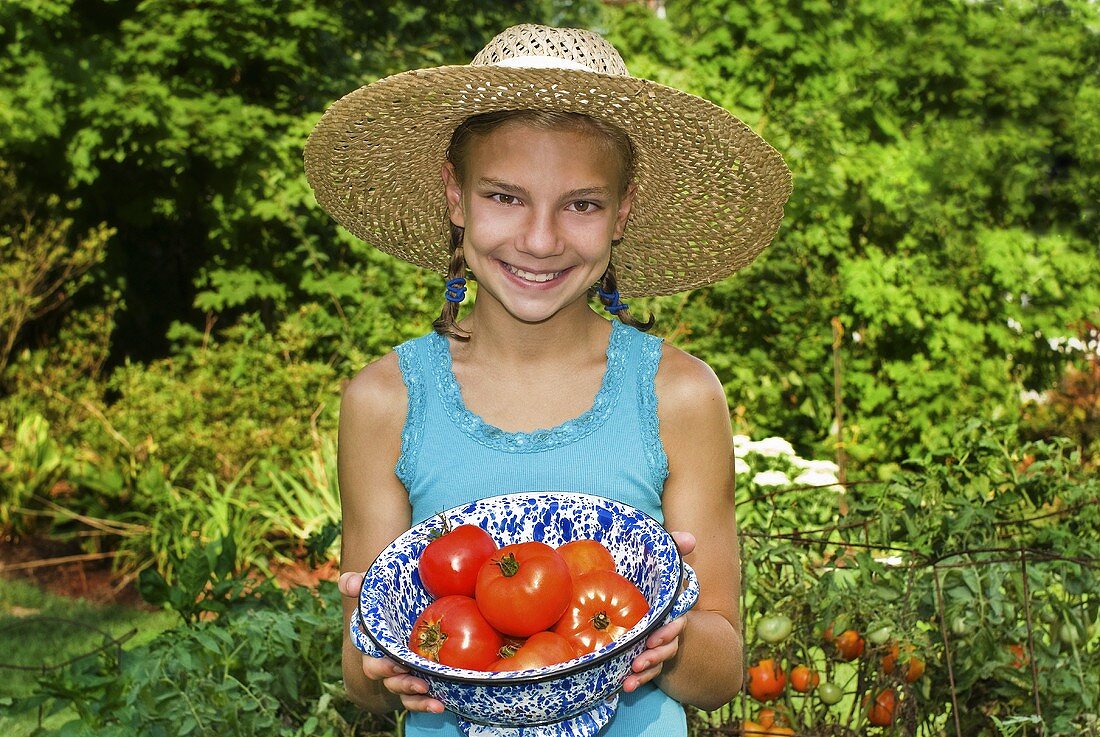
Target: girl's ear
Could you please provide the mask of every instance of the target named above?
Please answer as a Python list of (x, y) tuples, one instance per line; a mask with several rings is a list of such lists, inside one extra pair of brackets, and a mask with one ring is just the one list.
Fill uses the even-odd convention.
[(613, 240), (618, 240), (622, 238), (624, 234), (627, 221), (636, 191), (636, 183), (630, 183), (620, 201), (616, 216)]
[(441, 174), (445, 187), (445, 193), (450, 221), (458, 227), (465, 227), (462, 205), (462, 193), (459, 177), (452, 163), (448, 161), (442, 167)]

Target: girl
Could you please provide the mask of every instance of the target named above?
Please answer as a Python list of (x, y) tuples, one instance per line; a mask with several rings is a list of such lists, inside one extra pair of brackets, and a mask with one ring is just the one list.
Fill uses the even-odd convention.
[[(749, 263), (774, 238), (790, 188), (790, 174), (778, 153), (727, 112), (697, 97), (629, 76), (615, 48), (592, 32), (527, 25), (505, 30), (468, 65), (405, 72), (359, 89), (331, 106), (306, 146), (306, 172), (322, 206), (350, 231), (386, 252), (445, 274), (444, 308), (432, 331), (363, 368), (343, 392), (339, 434), (339, 471), (343, 514), (342, 589), (346, 620), (354, 611), (362, 572), (385, 546), (414, 523), (472, 499), (515, 491), (564, 490), (598, 493), (641, 508), (669, 528), (701, 581), (695, 609), (655, 631), (624, 682), (616, 715), (600, 735), (687, 735), (683, 703), (711, 710), (729, 701), (742, 686), (742, 642), (738, 612), (739, 564), (734, 512), (733, 445), (723, 386), (705, 363), (648, 335), (622, 296), (668, 294), (717, 281)], [(454, 716), (426, 693), (426, 684), (387, 659), (364, 658), (344, 635), (344, 678), (350, 698), (376, 712), (407, 708), (406, 735), (460, 735)], [(476, 279), (477, 300), (460, 320), (458, 307)], [(612, 320), (590, 308), (594, 291)]]

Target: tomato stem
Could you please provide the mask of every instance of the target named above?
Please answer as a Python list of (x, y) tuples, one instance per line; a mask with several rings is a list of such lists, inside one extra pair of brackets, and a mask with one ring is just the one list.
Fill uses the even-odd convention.
[(493, 562), (501, 569), (501, 574), (505, 577), (511, 577), (515, 575), (519, 572), (520, 565), (513, 554), (510, 553)]
[(606, 629), (610, 626), (611, 622), (605, 611), (601, 611), (592, 616), (592, 625), (598, 630), (602, 631)]
[(440, 521), (442, 526), (441, 529), (437, 528), (430, 531), (429, 536), (430, 540), (434, 540), (444, 536), (452, 531), (449, 523), (444, 513), (437, 514), (437, 516)]
[(423, 655), (431, 660), (438, 662), (439, 653), (444, 644), (447, 639), (447, 635), (442, 631), (440, 622), (435, 622), (422, 626), (417, 634), (418, 650)]

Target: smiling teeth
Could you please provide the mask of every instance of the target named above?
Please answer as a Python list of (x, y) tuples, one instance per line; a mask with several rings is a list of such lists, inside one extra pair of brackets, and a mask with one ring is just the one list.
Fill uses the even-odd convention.
[(524, 280), (537, 283), (543, 283), (552, 280), (561, 274), (561, 271), (541, 274), (531, 273), (506, 264), (506, 266), (510, 272)]

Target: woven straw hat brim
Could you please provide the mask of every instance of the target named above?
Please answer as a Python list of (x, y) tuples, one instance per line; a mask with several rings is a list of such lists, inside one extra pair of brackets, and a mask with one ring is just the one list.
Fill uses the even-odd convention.
[(696, 96), (642, 79), (566, 69), (529, 69), (462, 65), (410, 71), (388, 77), (349, 93), (331, 106), (314, 129), (305, 148), (305, 173), (320, 205), (354, 235), (385, 252), (445, 275), (450, 257), (450, 232), (440, 172), (452, 133), (459, 123), (472, 115), (509, 109), (537, 109), (583, 113), (613, 123), (627, 132), (636, 147), (636, 195), (623, 240), (612, 249), (621, 293), (625, 296), (653, 296), (671, 294), (719, 281), (751, 263), (776, 235), (791, 188), (791, 174), (779, 153), (727, 110)]

